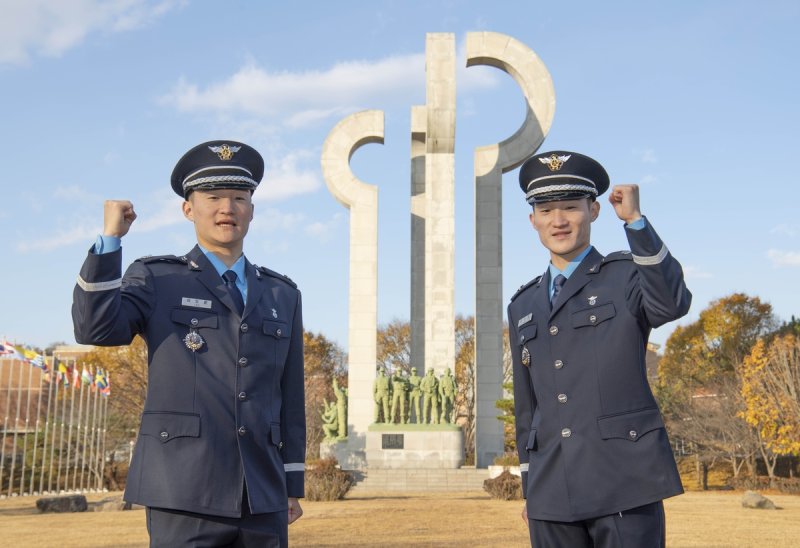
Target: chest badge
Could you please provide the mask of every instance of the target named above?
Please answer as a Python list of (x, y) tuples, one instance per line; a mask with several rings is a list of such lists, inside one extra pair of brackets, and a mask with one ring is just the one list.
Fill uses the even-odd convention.
[(530, 366), (530, 364), (531, 358), (530, 353), (527, 347), (523, 347), (521, 356), (521, 360), (522, 364), (526, 366)]
[(200, 349), (205, 343), (205, 342), (201, 335), (193, 329), (184, 337), (183, 341), (187, 348), (194, 352)]
[(586, 300), (588, 300), (588, 304), (593, 306), (595, 305), (597, 300), (597, 296), (591, 296)]
[(274, 318), (278, 318), (278, 316), (275, 308), (273, 308), (271, 309), (272, 313), (272, 317)]

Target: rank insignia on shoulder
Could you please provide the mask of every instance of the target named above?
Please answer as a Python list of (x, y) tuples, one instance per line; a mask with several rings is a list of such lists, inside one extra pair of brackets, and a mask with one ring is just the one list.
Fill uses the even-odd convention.
[(530, 366), (530, 364), (531, 358), (530, 353), (527, 347), (523, 347), (521, 355), (521, 361), (524, 366)]
[(589, 305), (595, 306), (597, 300), (597, 296), (591, 296), (587, 298)]

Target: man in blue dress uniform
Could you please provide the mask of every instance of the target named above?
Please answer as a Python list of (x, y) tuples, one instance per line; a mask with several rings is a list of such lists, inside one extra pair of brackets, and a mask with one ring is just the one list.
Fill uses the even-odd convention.
[(601, 210), (596, 198), (609, 188), (609, 176), (600, 164), (587, 156), (563, 150), (534, 155), (521, 166), (519, 183), (533, 209), (529, 219), (551, 259), (547, 271), (521, 287), (508, 306), (509, 334), (512, 351), (517, 442), (526, 504), (522, 516), (528, 522), (532, 546), (541, 547), (655, 547), (665, 545), (663, 499), (682, 493), (682, 486), (659, 409), (646, 379), (645, 357), (650, 330), (686, 314), (692, 298), (684, 283), (682, 269), (641, 212), (637, 185), (615, 185), (608, 198), (624, 228), (631, 250), (604, 256), (590, 245), (590, 226)]
[(126, 501), (146, 506), (150, 546), (287, 546), (287, 526), (303, 514), (298, 499), (304, 492), (305, 428), (303, 366), (303, 330), (300, 292), (291, 280), (266, 268), (252, 265), (243, 254), (243, 243), (255, 210), (250, 197), (264, 174), (263, 158), (251, 146), (233, 141), (211, 141), (192, 148), (178, 161), (171, 178), (172, 187), (183, 199), (183, 215), (194, 224), (198, 245), (184, 255), (139, 258), (122, 274), (121, 240), (137, 217), (129, 201), (106, 201), (103, 233), (89, 252), (76, 283), (72, 313), (77, 342), (107, 346), (129, 344), (135, 335), (143, 336), (148, 348), (148, 391), (125, 493)]

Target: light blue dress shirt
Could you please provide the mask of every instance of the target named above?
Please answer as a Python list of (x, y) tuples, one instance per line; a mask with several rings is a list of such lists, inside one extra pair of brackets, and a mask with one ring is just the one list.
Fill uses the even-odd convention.
[[(554, 279), (559, 273), (568, 279), (578, 266), (582, 260), (586, 257), (593, 248), (594, 247), (590, 245), (570, 262), (562, 272), (551, 263), (549, 267), (550, 280), (549, 285), (549, 296), (552, 298), (554, 286)], [(642, 230), (646, 225), (646, 219), (643, 217), (627, 225), (628, 228), (635, 230)]]
[[(214, 267), (220, 276), (227, 270), (233, 270), (237, 276), (236, 284), (242, 295), (244, 304), (247, 302), (247, 282), (245, 270), (245, 259), (244, 255), (240, 256), (238, 260), (229, 268), (215, 255), (198, 244), (199, 247)], [(112, 236), (98, 235), (95, 243), (94, 250), (95, 254), (102, 254), (111, 253), (121, 248), (121, 238)]]

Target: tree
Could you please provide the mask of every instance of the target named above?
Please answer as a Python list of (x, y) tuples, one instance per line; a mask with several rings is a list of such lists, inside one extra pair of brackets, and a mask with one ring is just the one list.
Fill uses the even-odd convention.
[(465, 464), (475, 464), (475, 430), (476, 378), (474, 317), (458, 315), (455, 320), (455, 339), (456, 343), (455, 358), (455, 375), (458, 388), (455, 402), (456, 414), (456, 422), (462, 427), (464, 434)]
[[(410, 374), (411, 344), (411, 331), (409, 322), (397, 319), (393, 319), (390, 323), (380, 327), (377, 332), (377, 362), (390, 374), (396, 370), (400, 370), (405, 374)], [(418, 375), (424, 375), (424, 371), (418, 371)]]
[(685, 327), (679, 326), (668, 339), (663, 357), (659, 364), (659, 375), (656, 392), (672, 433), (694, 445), (697, 449), (698, 463), (704, 468), (716, 458), (722, 456), (730, 461), (735, 477), (745, 461), (751, 474), (755, 474), (755, 458), (760, 446), (757, 434), (741, 417), (744, 406), (741, 390), (741, 364), (757, 340), (775, 328), (776, 322), (769, 304), (741, 293), (737, 293), (712, 302), (701, 314), (697, 321)]
[(320, 413), (323, 409), (326, 401), (336, 401), (332, 386), (335, 377), (340, 387), (346, 387), (347, 381), (347, 356), (343, 349), (336, 343), (326, 338), (323, 334), (306, 331), (304, 333), (305, 385), (306, 439), (306, 450), (309, 458), (319, 458), (319, 445), (324, 436)]
[(747, 422), (756, 429), (762, 441), (761, 450), (769, 477), (773, 479), (778, 455), (800, 454), (800, 339), (791, 333), (776, 337), (769, 344), (763, 338), (757, 342), (749, 355), (744, 360), (742, 367), (742, 394), (746, 407), (740, 414)]

